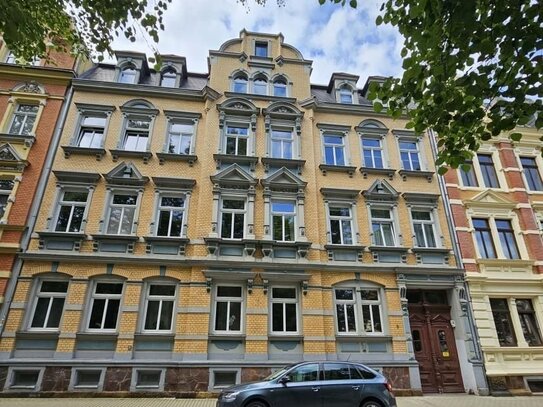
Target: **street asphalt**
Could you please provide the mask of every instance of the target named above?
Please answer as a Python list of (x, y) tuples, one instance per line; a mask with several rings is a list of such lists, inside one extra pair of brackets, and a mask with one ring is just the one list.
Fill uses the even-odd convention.
[[(60, 407), (64, 406), (75, 407), (215, 407), (215, 399), (183, 399), (161, 398), (126, 398), (122, 399), (114, 398), (0, 398), (0, 407)], [(438, 395), (436, 396), (412, 397), (397, 397), (398, 407), (543, 407), (543, 396), (521, 397), (485, 397), (466, 395)]]

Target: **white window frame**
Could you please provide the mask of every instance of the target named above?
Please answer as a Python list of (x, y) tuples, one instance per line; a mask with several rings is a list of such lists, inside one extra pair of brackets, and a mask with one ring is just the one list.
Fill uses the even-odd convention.
[(533, 194), (539, 194), (543, 193), (543, 189), (541, 190), (534, 190), (530, 189), (521, 160), (523, 158), (527, 158), (534, 159), (538, 175), (543, 184), (543, 170), (542, 172), (543, 165), (543, 161), (540, 155), (535, 156), (532, 154), (524, 154), (520, 152), (516, 155), (518, 162), (518, 166), (521, 170), (521, 172), (524, 184), (528, 193)]
[[(272, 239), (277, 241), (286, 242), (295, 242), (297, 239), (297, 204), (296, 200), (276, 198), (272, 198), (270, 203), (270, 207), (271, 217), (270, 223)], [(277, 216), (281, 217), (282, 223), (282, 239), (275, 239), (275, 236), (273, 236), (274, 218)], [(292, 239), (285, 239), (285, 217), (292, 217), (294, 226)], [(291, 212), (274, 211), (273, 207), (274, 203), (282, 203), (290, 203), (293, 207), (293, 211)]]
[[(225, 195), (221, 195), (219, 209), (219, 235), (222, 239), (235, 240), (241, 240), (245, 238), (246, 234), (248, 218), (248, 208), (247, 210), (248, 203), (246, 197), (235, 196)], [(231, 237), (234, 236), (235, 223), (234, 220), (235, 214), (243, 214), (244, 219), (243, 226), (243, 236), (240, 238)], [(232, 214), (232, 220), (230, 237), (222, 237), (223, 214)], [(226, 209), (223, 207), (224, 201), (230, 201), (228, 200), (236, 201), (240, 201), (244, 203), (244, 209)]]
[[(334, 306), (334, 322), (336, 335), (344, 337), (382, 337), (388, 335), (388, 323), (386, 311), (387, 310), (386, 299), (383, 287), (369, 281), (363, 281), (357, 285), (340, 284), (333, 287), (332, 294), (332, 298)], [(354, 304), (355, 304), (354, 310), (356, 331), (344, 332), (339, 331), (338, 326), (338, 321), (337, 305), (348, 304)], [(335, 292), (338, 290), (352, 290), (354, 300), (337, 300)], [(372, 327), (371, 331), (366, 331), (363, 309), (364, 306), (370, 306), (371, 320)], [(381, 331), (375, 331), (375, 325), (373, 322), (373, 310), (372, 305), (378, 305), (379, 309), (379, 315), (381, 326)], [(368, 300), (362, 300), (361, 295), (361, 291), (372, 290), (377, 291), (378, 297), (378, 301)]]
[[(434, 209), (425, 207), (411, 207), (409, 211), (410, 213), (412, 232), (414, 247), (421, 248), (437, 248), (441, 247), (441, 240), (438, 233), (439, 229), (437, 221), (438, 217), (437, 217)], [(423, 246), (420, 245), (416, 237), (415, 224), (421, 224), (424, 237), (425, 241)], [(427, 242), (428, 240), (426, 232), (424, 225), (431, 225), (435, 244), (435, 246), (428, 246)], [(414, 220), (412, 212), (428, 212), (430, 215), (430, 220)]]
[[(174, 67), (169, 66), (167, 67), (161, 71), (160, 76), (160, 81), (159, 86), (169, 88), (176, 88), (177, 86), (177, 72)], [(173, 84), (171, 85), (164, 85), (164, 78), (168, 78), (169, 80), (173, 79)]]
[[(246, 290), (243, 284), (230, 283), (214, 282), (213, 289), (213, 305), (210, 332), (216, 335), (239, 335), (245, 333), (245, 324)], [(240, 330), (230, 330), (227, 321), (226, 326), (227, 330), (220, 330), (216, 329), (217, 319), (217, 305), (219, 301), (219, 298), (221, 302), (227, 302), (227, 315), (230, 316), (230, 306), (232, 302), (240, 302)], [(240, 288), (241, 292), (241, 296), (239, 297), (218, 296), (218, 287), (233, 287)]]
[[(144, 290), (144, 294), (143, 298), (144, 304), (143, 308), (144, 312), (141, 319), (141, 333), (170, 333), (174, 331), (176, 324), (178, 289), (178, 284), (172, 281), (166, 280), (162, 281), (158, 280), (145, 281)], [(158, 301), (159, 303), (157, 323), (158, 326), (154, 329), (145, 328), (148, 313), (149, 311), (149, 301)], [(172, 312), (170, 325), (170, 329), (160, 329), (160, 318), (162, 310), (162, 304), (167, 301), (172, 301)], [(157, 286), (155, 285), (174, 287), (174, 293), (172, 296), (160, 295), (150, 295), (151, 286)]]
[[(224, 138), (223, 136), (224, 153), (232, 156), (241, 156), (243, 157), (248, 156), (252, 156), (252, 145), (251, 128), (250, 124), (246, 122), (242, 122), (228, 121), (224, 127)], [(242, 135), (232, 134), (228, 133), (229, 127), (238, 128), (247, 128), (247, 135)], [(228, 138), (235, 138), (235, 154), (229, 154), (227, 151)], [(242, 155), (239, 154), (239, 139), (246, 139), (246, 154)]]
[[(186, 224), (187, 210), (189, 194), (185, 193), (171, 193), (164, 191), (159, 193), (156, 208), (156, 218), (154, 232), (154, 236), (169, 237), (175, 237), (177, 238), (186, 236)], [(179, 236), (176, 235), (172, 236), (171, 234), (172, 220), (173, 217), (171, 212), (178, 211), (182, 212), (181, 227)], [(160, 235), (158, 234), (160, 223), (160, 215), (162, 211), (166, 211), (170, 213), (169, 218), (168, 235)], [(183, 198), (183, 207), (163, 206), (162, 204), (162, 198)]]
[[(301, 317), (300, 313), (301, 307), (300, 291), (298, 286), (292, 285), (274, 285), (269, 288), (269, 328), (269, 334), (273, 336), (295, 336), (300, 334), (301, 330)], [(296, 331), (286, 331), (286, 304), (295, 304), (296, 316)], [(273, 304), (282, 304), (283, 322), (283, 330), (279, 331), (273, 331)], [(274, 298), (273, 294), (274, 288), (279, 288), (294, 289), (296, 297), (294, 299), (288, 298)]]
[[(400, 245), (400, 240), (398, 227), (396, 219), (396, 214), (394, 208), (389, 206), (372, 205), (368, 206), (371, 234), (372, 245), (380, 247), (396, 247)], [(392, 235), (393, 245), (379, 245), (376, 243), (375, 234), (373, 231), (373, 226), (374, 220), (382, 225), (384, 223), (390, 223), (392, 231)], [(372, 210), (385, 210), (389, 212), (391, 218), (378, 218), (373, 216)], [(384, 235), (382, 231), (382, 227), (379, 228), (383, 237), (383, 243), (385, 243)]]
[[(62, 233), (83, 233), (86, 226), (88, 213), (90, 205), (89, 205), (92, 195), (92, 190), (89, 188), (74, 187), (76, 188), (65, 186), (67, 187), (61, 187), (58, 192), (58, 198), (56, 202), (55, 210), (50, 229), (55, 232)], [(57, 231), (56, 229), (62, 206), (67, 206), (71, 207), (70, 215), (66, 230), (62, 231)], [(71, 225), (74, 209), (76, 207), (80, 207), (84, 206), (80, 228), (80, 230), (76, 232), (70, 232), (69, 229)], [(64, 201), (65, 194), (70, 192), (81, 193), (87, 193), (87, 198), (85, 202), (68, 201)]]
[[(249, 91), (249, 81), (247, 73), (243, 72), (236, 72), (232, 77), (232, 84), (231, 86), (232, 92), (247, 94)], [(240, 83), (244, 83), (245, 87), (245, 91), (243, 92), (236, 90), (236, 84), (242, 84)]]
[[(297, 156), (297, 145), (293, 127), (286, 126), (272, 125), (270, 129), (269, 136), (270, 140), (269, 147), (270, 157), (280, 159), (295, 159)], [(281, 143), (281, 153), (279, 157), (275, 157), (273, 154), (273, 145), (274, 141)], [(286, 132), (290, 133), (290, 139), (280, 138), (274, 137), (274, 131)], [(284, 146), (286, 143), (290, 143), (291, 149), (291, 157), (285, 157), (285, 151)]]
[[(49, 304), (48, 302), (46, 317), (44, 322), (46, 326), (49, 318), (53, 300), (56, 298), (63, 298), (64, 300), (62, 311), (63, 315), (65, 310), (67, 296), (70, 289), (70, 283), (68, 279), (64, 279), (51, 277), (39, 277), (34, 284), (33, 297), (29, 315), (26, 325), (29, 331), (54, 332), (58, 332), (62, 325), (64, 314), (59, 320), (59, 326), (50, 328), (46, 327), (32, 327), (32, 323), (35, 315), (38, 304), (40, 298), (49, 298)], [(42, 293), (41, 289), (43, 282), (56, 282), (67, 283), (66, 292), (62, 293), (54, 292), (48, 292)]]
[[(153, 117), (149, 116), (137, 116), (132, 115), (125, 117), (123, 129), (123, 134), (120, 147), (121, 150), (131, 152), (148, 152), (151, 140), (151, 136), (153, 124)], [(139, 145), (141, 139), (146, 138), (145, 148), (143, 150), (141, 149), (128, 150), (126, 145), (128, 140), (129, 133), (133, 134), (138, 133), (137, 141), (137, 145)], [(147, 130), (143, 130), (136, 127), (130, 127), (130, 121), (137, 121), (148, 122), (148, 126)], [(145, 133), (148, 135), (145, 137), (139, 137)]]
[[(188, 120), (172, 119), (168, 121), (168, 125), (166, 145), (166, 152), (171, 154), (182, 155), (190, 155), (194, 153), (194, 148), (196, 128), (196, 124), (194, 120), (190, 121)], [(191, 132), (173, 132), (173, 126), (180, 125), (187, 126), (191, 127)], [(172, 136), (179, 136), (179, 146), (175, 150), (179, 151), (170, 151), (170, 146), (172, 146), (171, 140)], [(189, 138), (189, 149), (188, 153), (181, 152), (182, 140)]]
[[(348, 150), (347, 139), (347, 135), (341, 132), (326, 131), (322, 131), (322, 150), (323, 164), (333, 166), (348, 166), (350, 161), (347, 154)], [(326, 160), (326, 146), (332, 147), (334, 151), (334, 158), (333, 163), (328, 163)], [(325, 140), (327, 136), (339, 137), (342, 141), (342, 145), (331, 143), (327, 143)], [(343, 164), (338, 164), (338, 161), (336, 151), (337, 147), (341, 147), (343, 151), (343, 156), (344, 160)]]
[[(7, 130), (8, 135), (9, 134), (26, 136), (24, 135), (34, 135), (37, 124), (40, 114), (40, 104), (31, 102), (19, 101), (15, 104), (13, 109)], [(18, 133), (12, 133), (11, 131), (15, 121), (16, 116), (20, 116), (24, 116), (23, 122)], [(18, 109), (22, 106), (32, 106), (37, 108), (36, 112), (30, 112), (32, 113), (24, 112), (19, 112)], [(33, 118), (32, 127), (28, 133), (24, 133), (23, 130), (27, 122), (31, 118)]]
[[(76, 139), (74, 145), (81, 148), (100, 148), (104, 145), (109, 118), (109, 114), (105, 112), (92, 112), (88, 111), (86, 112), (82, 112), (80, 116), (77, 134)], [(83, 137), (83, 130), (88, 130), (92, 131), (92, 140), (93, 142), (97, 133), (102, 132), (99, 145), (95, 146), (92, 146), (92, 142), (90, 146), (81, 146), (81, 142)], [(85, 125), (84, 123), (86, 118), (99, 118), (104, 119), (104, 125), (103, 127), (92, 125)]]
[[(113, 333), (117, 332), (119, 325), (119, 321), (121, 318), (125, 288), (126, 284), (123, 280), (113, 279), (95, 279), (90, 282), (89, 286), (88, 310), (85, 320), (85, 331), (90, 332), (100, 332)], [(115, 328), (90, 328), (89, 325), (91, 320), (94, 303), (98, 299), (106, 299), (102, 315), (101, 326), (103, 326), (105, 321), (110, 300), (119, 300), (119, 307), (117, 313), (116, 324)], [(96, 293), (96, 289), (100, 283), (111, 284), (121, 284), (122, 286), (120, 294), (106, 294)]]
[[(495, 146), (484, 145), (472, 157), (472, 172), (473, 170), (478, 186), (468, 186), (464, 185), (460, 171), (462, 171), (460, 167), (458, 170), (458, 182), (461, 189), (472, 190), (487, 190), (487, 189), (496, 191), (500, 190), (507, 191), (508, 189), (506, 180), (504, 176), (504, 171), (499, 154)], [(498, 187), (488, 188), (484, 185), (483, 176), (478, 158), (478, 154), (482, 154), (491, 155), (498, 182)], [(523, 168), (518, 160), (518, 168)], [(525, 155), (522, 152), (521, 155)], [(525, 154), (528, 156), (531, 154)]]
[[(359, 319), (358, 312), (357, 295), (357, 291), (355, 287), (334, 287), (333, 292), (334, 309), (335, 317), (335, 329), (338, 335), (343, 335), (347, 336), (351, 335), (354, 336), (358, 335), (359, 325), (358, 321)], [(354, 331), (348, 331), (347, 305), (353, 305), (354, 315), (355, 320), (354, 321), (355, 327)], [(339, 323), (338, 312), (338, 306), (342, 306), (345, 317), (345, 331), (340, 331), (338, 328)], [(337, 299), (336, 294), (337, 290), (350, 290), (353, 295), (351, 300)]]
[(1, 202), (0, 205), (0, 220), (5, 220), (8, 214), (8, 208), (9, 204), (13, 201), (13, 195), (14, 191), (16, 188), (16, 180), (10, 179), (3, 179), (0, 181), (5, 181), (12, 182), (13, 184), (12, 188), (8, 190), (9, 189), (0, 189), (0, 196), (4, 196), (6, 197), (6, 201), (5, 205), (1, 205)]
[[(117, 82), (123, 84), (137, 84), (138, 72), (136, 66), (135, 66), (131, 64), (127, 64), (123, 66), (122, 66), (119, 71)], [(130, 70), (134, 72), (132, 75), (132, 73), (127, 76), (124, 71), (127, 71)], [(127, 78), (128, 77), (132, 77), (132, 81), (124, 81), (123, 78)]]
[[(289, 96), (288, 81), (284, 76), (280, 76), (275, 78), (272, 80), (272, 88), (273, 96), (278, 97), (287, 97)], [(284, 89), (284, 95), (277, 95), (276, 93), (276, 89)]]
[[(397, 141), (398, 141), (398, 145), (399, 159), (402, 170), (411, 171), (425, 171), (425, 165), (423, 159), (421, 145), (419, 138), (413, 138), (399, 137)], [(420, 168), (415, 170), (413, 167), (413, 162), (411, 154), (416, 151)], [(409, 156), (409, 160), (410, 168), (405, 168), (402, 157), (402, 152), (408, 152)], [(406, 150), (401, 148), (401, 143), (412, 143), (416, 146), (416, 150), (412, 150), (410, 149)]]
[[(364, 168), (368, 168), (377, 169), (388, 169), (388, 164), (384, 140), (384, 138), (380, 136), (370, 136), (362, 133), (360, 136), (361, 156), (361, 160)], [(375, 167), (375, 162), (374, 151), (380, 151), (382, 163), (382, 167)], [(367, 149), (371, 150), (372, 154), (372, 166), (368, 165), (365, 161), (365, 156), (364, 151)], [(373, 140), (379, 142), (379, 148), (373, 147), (365, 147), (363, 144), (364, 140)]]
[[(134, 190), (116, 190), (111, 191), (108, 197), (108, 203), (106, 209), (106, 215), (104, 223), (104, 233), (110, 235), (133, 235), (135, 227), (138, 223), (139, 209), (140, 201), (141, 197), (139, 192)], [(133, 204), (134, 210), (133, 218), (132, 220), (130, 233), (127, 234), (121, 233), (122, 224), (122, 220), (124, 216), (125, 210), (126, 205), (122, 204), (115, 204), (113, 203), (115, 195), (123, 195), (136, 196), (136, 201), (134, 205)], [(112, 210), (116, 207), (122, 207), (121, 215), (118, 228), (117, 229), (117, 233), (109, 233), (109, 225), (111, 218)]]
[[(251, 80), (251, 93), (255, 95), (258, 95), (265, 96), (269, 95), (270, 84), (269, 80), (266, 75), (260, 74), (256, 74), (258, 75), (253, 76)], [(264, 85), (260, 85), (259, 83), (258, 87), (262, 89), (262, 91), (257, 93), (256, 88), (257, 90), (257, 84), (256, 86), (257, 81), (259, 82), (263, 82), (266, 84)]]
[[(355, 230), (354, 223), (355, 217), (353, 205), (345, 202), (335, 202), (331, 201), (326, 205), (328, 226), (328, 238), (329, 244), (336, 245), (354, 245), (357, 239), (356, 238), (357, 235)], [(332, 221), (338, 221), (339, 225), (341, 242), (339, 243), (333, 243), (332, 238)], [(343, 222), (346, 221), (350, 223), (351, 235), (351, 242), (346, 244), (343, 234)], [(332, 215), (330, 213), (330, 208), (344, 208), (348, 209), (350, 214), (348, 217), (344, 216)]]
[[(338, 103), (345, 104), (353, 104), (354, 102), (353, 90), (351, 86), (347, 84), (343, 84), (339, 87), (338, 92)], [(350, 100), (349, 102), (343, 101), (343, 97), (348, 95), (349, 97), (350, 95)]]

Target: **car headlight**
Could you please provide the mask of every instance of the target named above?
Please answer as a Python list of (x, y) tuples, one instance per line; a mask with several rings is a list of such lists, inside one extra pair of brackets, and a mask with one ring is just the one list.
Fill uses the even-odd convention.
[(235, 399), (240, 392), (238, 391), (235, 391), (231, 392), (224, 392), (222, 396), (222, 399), (226, 401), (231, 401), (235, 400)]

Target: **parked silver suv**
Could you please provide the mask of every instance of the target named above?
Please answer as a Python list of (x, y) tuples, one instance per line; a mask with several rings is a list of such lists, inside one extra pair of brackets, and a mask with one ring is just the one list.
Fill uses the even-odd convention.
[(274, 373), (262, 381), (237, 385), (221, 391), (216, 407), (292, 407), (314, 406), (333, 407), (396, 407), (396, 403), (391, 387), (386, 378), (379, 373), (364, 365), (355, 363), (343, 362), (325, 361), (321, 362), (304, 362), (288, 366)]

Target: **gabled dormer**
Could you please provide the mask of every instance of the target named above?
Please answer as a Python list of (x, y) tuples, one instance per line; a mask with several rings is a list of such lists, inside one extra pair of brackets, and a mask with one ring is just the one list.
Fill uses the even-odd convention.
[(337, 72), (332, 74), (327, 90), (331, 95), (335, 96), (336, 103), (349, 104), (359, 104), (358, 94), (356, 86), (359, 76), (346, 73), (339, 73)]
[(179, 88), (181, 84), (187, 77), (187, 69), (186, 58), (181, 56), (169, 54), (167, 55), (162, 55), (162, 65), (156, 79), (156, 85), (163, 87)]
[(126, 84), (138, 84), (142, 82), (143, 78), (147, 77), (150, 73), (145, 54), (131, 51), (116, 51), (115, 55), (117, 59), (117, 64), (115, 70), (115, 82)]

